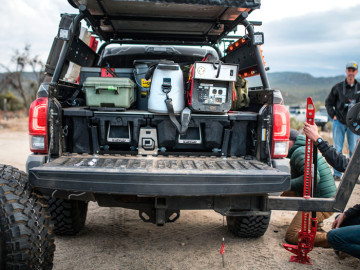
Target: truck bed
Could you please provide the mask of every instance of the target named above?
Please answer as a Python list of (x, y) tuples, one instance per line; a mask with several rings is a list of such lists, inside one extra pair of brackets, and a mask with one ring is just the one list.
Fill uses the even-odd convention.
[(273, 168), (259, 161), (235, 157), (228, 158), (220, 157), (166, 156), (152, 156), (90, 155), (69, 154), (60, 157), (41, 166), (32, 168), (29, 172), (29, 180), (34, 187), (54, 190), (58, 189), (81, 192), (93, 192), (107, 194), (157, 196), (208, 196), (254, 194), (264, 194), (274, 192), (280, 192), (290, 188), (290, 175)]

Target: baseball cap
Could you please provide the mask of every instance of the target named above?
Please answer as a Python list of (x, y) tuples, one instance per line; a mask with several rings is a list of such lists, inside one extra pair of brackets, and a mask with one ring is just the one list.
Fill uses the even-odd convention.
[(351, 68), (356, 69), (354, 70), (358, 70), (358, 64), (354, 61), (350, 62), (349, 61), (346, 65), (346, 69)]

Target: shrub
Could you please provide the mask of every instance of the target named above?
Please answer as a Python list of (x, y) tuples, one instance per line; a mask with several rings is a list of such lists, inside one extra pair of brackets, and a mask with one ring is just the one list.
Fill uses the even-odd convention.
[(22, 110), (25, 108), (24, 105), (12, 92), (9, 91), (3, 94), (0, 94), (0, 109), (3, 109), (4, 99), (7, 99), (7, 110), (10, 111), (14, 112)]
[(328, 132), (332, 132), (332, 127), (333, 123), (334, 122), (330, 121), (328, 122), (327, 122), (324, 128), (324, 131)]
[(296, 120), (296, 118), (291, 117), (290, 120), (290, 127), (293, 129), (297, 130), (301, 130), (303, 127), (303, 122)]

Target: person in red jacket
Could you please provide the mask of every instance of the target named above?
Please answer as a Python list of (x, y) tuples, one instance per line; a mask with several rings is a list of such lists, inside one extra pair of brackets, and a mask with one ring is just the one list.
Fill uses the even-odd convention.
[[(341, 258), (343, 257), (341, 252), (344, 252), (360, 259), (360, 204), (358, 204), (339, 215), (338, 215), (332, 225), (332, 230), (327, 233), (327, 240), (334, 249), (336, 254)], [(307, 123), (304, 123), (304, 132), (306, 136), (317, 144), (319, 150), (328, 163), (340, 172), (344, 172), (348, 164), (350, 159), (340, 153), (332, 146), (329, 143), (322, 139), (318, 132), (318, 127), (315, 125), (311, 125)]]

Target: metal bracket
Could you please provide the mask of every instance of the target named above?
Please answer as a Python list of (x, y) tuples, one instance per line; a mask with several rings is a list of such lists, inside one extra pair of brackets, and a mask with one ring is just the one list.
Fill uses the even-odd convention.
[(163, 208), (152, 208), (154, 209), (139, 210), (139, 217), (145, 222), (153, 223), (159, 226), (163, 226), (165, 223), (174, 222), (180, 217), (180, 210), (174, 210)]
[(345, 208), (348, 202), (360, 174), (360, 142), (358, 142), (353, 154), (348, 165), (346, 169), (342, 180), (338, 188), (335, 198), (312, 198), (310, 199), (298, 198), (271, 196), (268, 197), (268, 210), (287, 210), (291, 211), (295, 210), (304, 211), (335, 212), (342, 212)]

